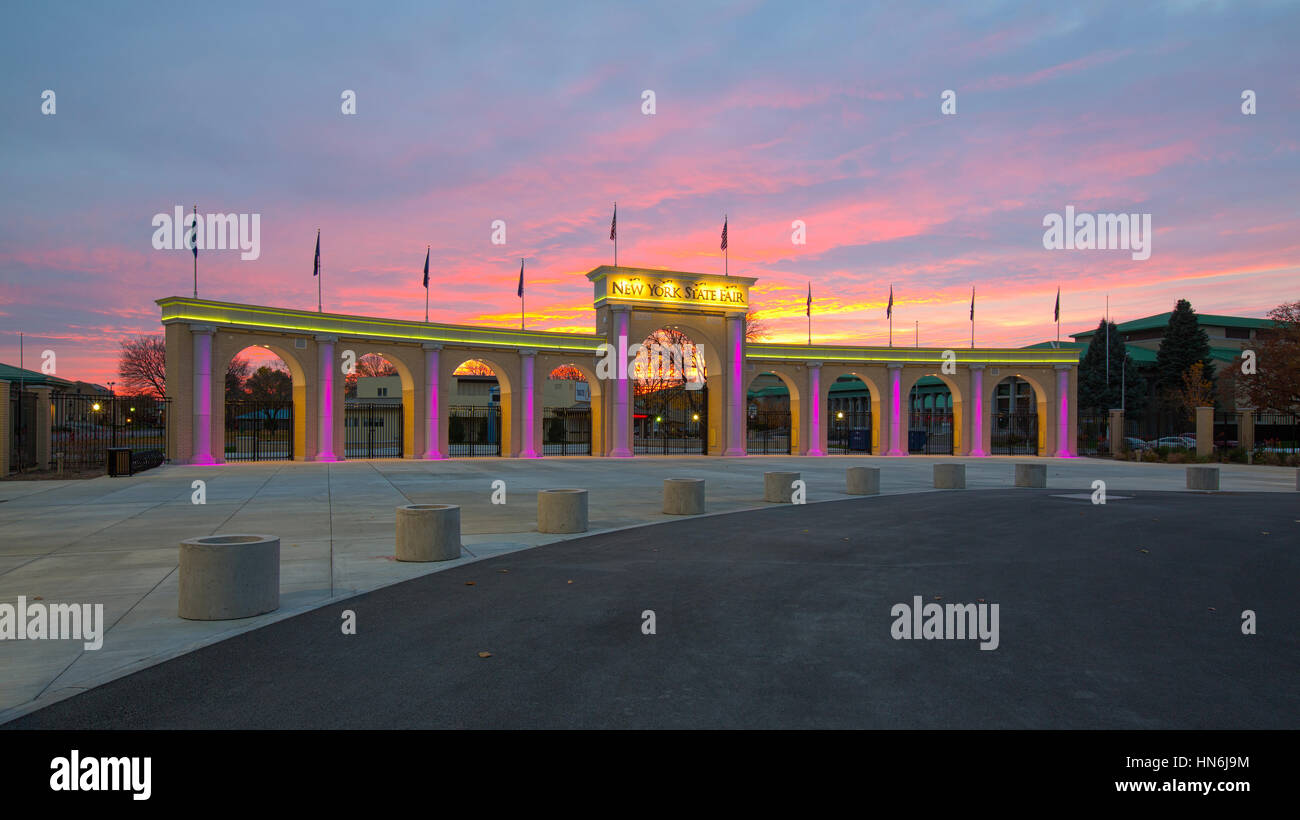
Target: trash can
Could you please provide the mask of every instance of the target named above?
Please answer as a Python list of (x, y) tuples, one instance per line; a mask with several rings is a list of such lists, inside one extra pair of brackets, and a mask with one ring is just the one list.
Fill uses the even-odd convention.
[(109, 476), (132, 476), (132, 449), (125, 447), (109, 447), (107, 451), (107, 468)]
[(869, 431), (862, 428), (855, 428), (850, 431), (849, 436), (849, 451), (866, 452), (869, 448)]

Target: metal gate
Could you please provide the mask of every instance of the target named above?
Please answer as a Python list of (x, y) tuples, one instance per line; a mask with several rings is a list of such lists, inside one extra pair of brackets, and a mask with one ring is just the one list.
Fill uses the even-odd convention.
[(634, 454), (707, 454), (708, 404), (706, 385), (692, 391), (682, 384), (636, 395), (634, 406)]
[(991, 453), (995, 455), (1038, 455), (1038, 412), (1011, 413), (1000, 412), (993, 414), (991, 436)]
[(592, 455), (592, 418), (590, 408), (555, 408), (549, 407), (543, 409), (543, 427), (544, 455)]
[(827, 432), (828, 443), (827, 452), (833, 454), (871, 453), (872, 425), (872, 417), (869, 410), (835, 410), (831, 415)]
[(909, 416), (908, 439), (908, 453), (934, 455), (951, 455), (953, 451), (953, 413), (947, 409), (926, 409), (912, 411)]
[(240, 461), (293, 460), (294, 413), (292, 401), (255, 401), (242, 400), (225, 402), (225, 461)]
[(345, 402), (345, 457), (350, 459), (403, 458), (403, 426), (404, 422), (403, 405), (398, 403)]
[(765, 454), (791, 454), (791, 427), (792, 423), (790, 410), (778, 410), (774, 411), (750, 411), (747, 420), (747, 453), (752, 455)]
[(499, 404), (490, 406), (453, 406), (449, 408), (448, 444), (450, 457), (458, 457), (501, 456), (501, 410)]

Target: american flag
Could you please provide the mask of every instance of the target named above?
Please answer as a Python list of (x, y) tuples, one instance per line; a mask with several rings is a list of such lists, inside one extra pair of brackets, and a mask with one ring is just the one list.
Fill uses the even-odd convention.
[(728, 246), (727, 233), (727, 219), (724, 215), (724, 226), (722, 231), (720, 249), (726, 250)]
[(893, 299), (892, 285), (891, 283), (887, 308), (887, 318), (892, 318), (892, 308), (894, 300)]
[(612, 241), (616, 240), (617, 232), (617, 207), (615, 202), (609, 238)]

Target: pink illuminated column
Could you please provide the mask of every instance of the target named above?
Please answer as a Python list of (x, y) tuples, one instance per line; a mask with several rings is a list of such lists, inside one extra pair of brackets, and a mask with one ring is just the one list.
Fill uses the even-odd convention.
[(216, 327), (203, 325), (190, 325), (193, 336), (194, 375), (193, 414), (193, 445), (192, 464), (215, 464), (211, 449), (212, 437), (211, 412), (212, 400), (212, 342)]
[(440, 351), (443, 345), (427, 343), (421, 346), (425, 352), (425, 391), (426, 403), (425, 412), (426, 444), (424, 460), (437, 460), (445, 457), (441, 450), (439, 421), (440, 417), (439, 391), (440, 383)]
[(1070, 424), (1072, 410), (1069, 397), (1070, 387), (1070, 365), (1057, 365), (1058, 427), (1056, 457), (1072, 457), (1074, 453), (1071, 447)]
[(809, 430), (809, 437), (806, 455), (811, 456), (824, 456), (825, 452), (820, 447), (820, 443), (823, 419), (822, 395), (820, 385), (820, 373), (823, 362), (808, 362)]
[(971, 420), (970, 427), (970, 441), (968, 449), (968, 455), (976, 457), (983, 457), (989, 455), (983, 448), (983, 435), (985, 414), (984, 407), (983, 375), (985, 367), (983, 364), (970, 364), (970, 396), (969, 411)]
[(540, 458), (535, 446), (536, 399), (534, 382), (535, 372), (535, 358), (537, 353), (535, 349), (519, 350), (522, 393), (521, 410), (521, 458)]
[(725, 416), (727, 420), (727, 445), (723, 456), (747, 456), (744, 439), (745, 421), (744, 346), (745, 318), (744, 314), (726, 316), (727, 337), (726, 364), (727, 375), (726, 404)]
[(627, 309), (611, 308), (613, 336), (610, 340), (618, 352), (618, 358), (612, 394), (613, 414), (613, 439), (609, 453), (611, 457), (632, 457), (633, 453), (629, 447), (629, 385), (627, 355), (630, 313)]
[(902, 411), (903, 398), (901, 388), (901, 378), (902, 364), (889, 364), (890, 381), (889, 412), (889, 447), (887, 455), (892, 456), (906, 456), (908, 452), (901, 440), (903, 430)]
[(334, 399), (335, 359), (334, 355), (336, 336), (318, 335), (316, 338), (318, 350), (318, 434), (316, 462), (334, 462), (339, 460), (334, 451), (333, 435), (334, 431)]

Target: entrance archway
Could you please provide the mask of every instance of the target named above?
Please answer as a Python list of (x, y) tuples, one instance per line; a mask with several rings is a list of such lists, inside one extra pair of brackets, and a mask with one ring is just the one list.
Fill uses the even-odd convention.
[(593, 451), (593, 407), (591, 385), (585, 372), (576, 364), (568, 363), (552, 369), (543, 385), (542, 408), (542, 428), (543, 456), (591, 455)]
[(502, 455), (503, 423), (501, 386), (498, 376), (498, 369), (484, 359), (468, 359), (460, 363), (453, 372), (456, 383), (455, 392), (448, 409), (448, 455), (452, 457), (471, 457), (498, 456)]
[(228, 462), (290, 460), (305, 453), (306, 391), (301, 367), (286, 350), (260, 344), (245, 347), (232, 355), (225, 366), (223, 459)]
[(704, 454), (708, 452), (708, 424), (709, 402), (705, 359), (685, 331), (679, 327), (665, 327), (652, 332), (638, 349), (632, 368), (634, 454)]
[(785, 455), (798, 453), (798, 429), (793, 406), (791, 385), (778, 373), (767, 371), (756, 375), (751, 379), (746, 392), (746, 452), (750, 455), (780, 454)]
[(1032, 383), (1016, 376), (1010, 376), (999, 381), (994, 388), (990, 452), (995, 455), (1036, 455), (1040, 453), (1040, 417), (1038, 397)]

